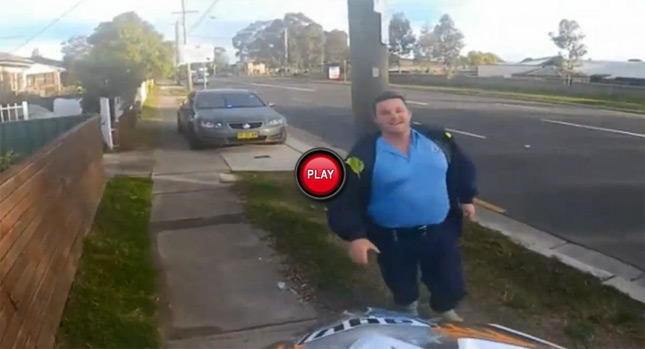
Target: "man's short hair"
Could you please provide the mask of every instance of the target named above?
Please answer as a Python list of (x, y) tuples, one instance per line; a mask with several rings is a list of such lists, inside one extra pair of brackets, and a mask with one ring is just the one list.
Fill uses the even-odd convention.
[(386, 91), (377, 96), (373, 103), (372, 110), (374, 115), (376, 115), (376, 108), (377, 104), (383, 101), (393, 99), (400, 99), (403, 103), (407, 105), (406, 102), (405, 98), (401, 95), (395, 92), (391, 91)]

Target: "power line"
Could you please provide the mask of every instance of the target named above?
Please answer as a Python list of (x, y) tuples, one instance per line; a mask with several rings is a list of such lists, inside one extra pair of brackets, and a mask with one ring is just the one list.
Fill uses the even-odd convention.
[(21, 45), (12, 51), (14, 53), (22, 48), (28, 44), (46, 31), (70, 13), (87, 0), (80, 0), (66, 11), (56, 18), (46, 26), (38, 32), (29, 38)]
[(220, 1), (218, 0), (214, 0), (209, 6), (207, 9), (193, 25), (190, 29), (189, 32), (189, 34), (200, 25), (202, 21), (206, 18), (215, 5)]

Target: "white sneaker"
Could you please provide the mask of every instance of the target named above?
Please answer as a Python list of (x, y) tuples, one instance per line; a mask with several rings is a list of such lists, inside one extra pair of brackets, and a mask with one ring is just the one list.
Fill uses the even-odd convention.
[(465, 321), (453, 310), (451, 310), (441, 314), (441, 315), (445, 320), (455, 322), (461, 322)]

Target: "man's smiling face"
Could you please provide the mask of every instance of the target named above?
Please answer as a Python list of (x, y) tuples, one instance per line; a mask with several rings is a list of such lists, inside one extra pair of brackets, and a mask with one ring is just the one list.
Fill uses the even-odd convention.
[(381, 101), (375, 105), (375, 122), (383, 133), (390, 134), (401, 134), (407, 132), (410, 127), (411, 113), (403, 101), (398, 98), (392, 98)]

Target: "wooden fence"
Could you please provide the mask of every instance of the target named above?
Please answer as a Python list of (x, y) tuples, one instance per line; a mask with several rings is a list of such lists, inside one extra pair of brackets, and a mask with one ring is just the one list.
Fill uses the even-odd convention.
[(0, 348), (50, 348), (54, 346), (55, 336), (82, 251), (83, 240), (90, 228), (104, 189), (105, 178), (102, 160), (103, 151), (99, 117), (93, 117), (79, 124), (63, 134), (15, 167), (0, 174)]

